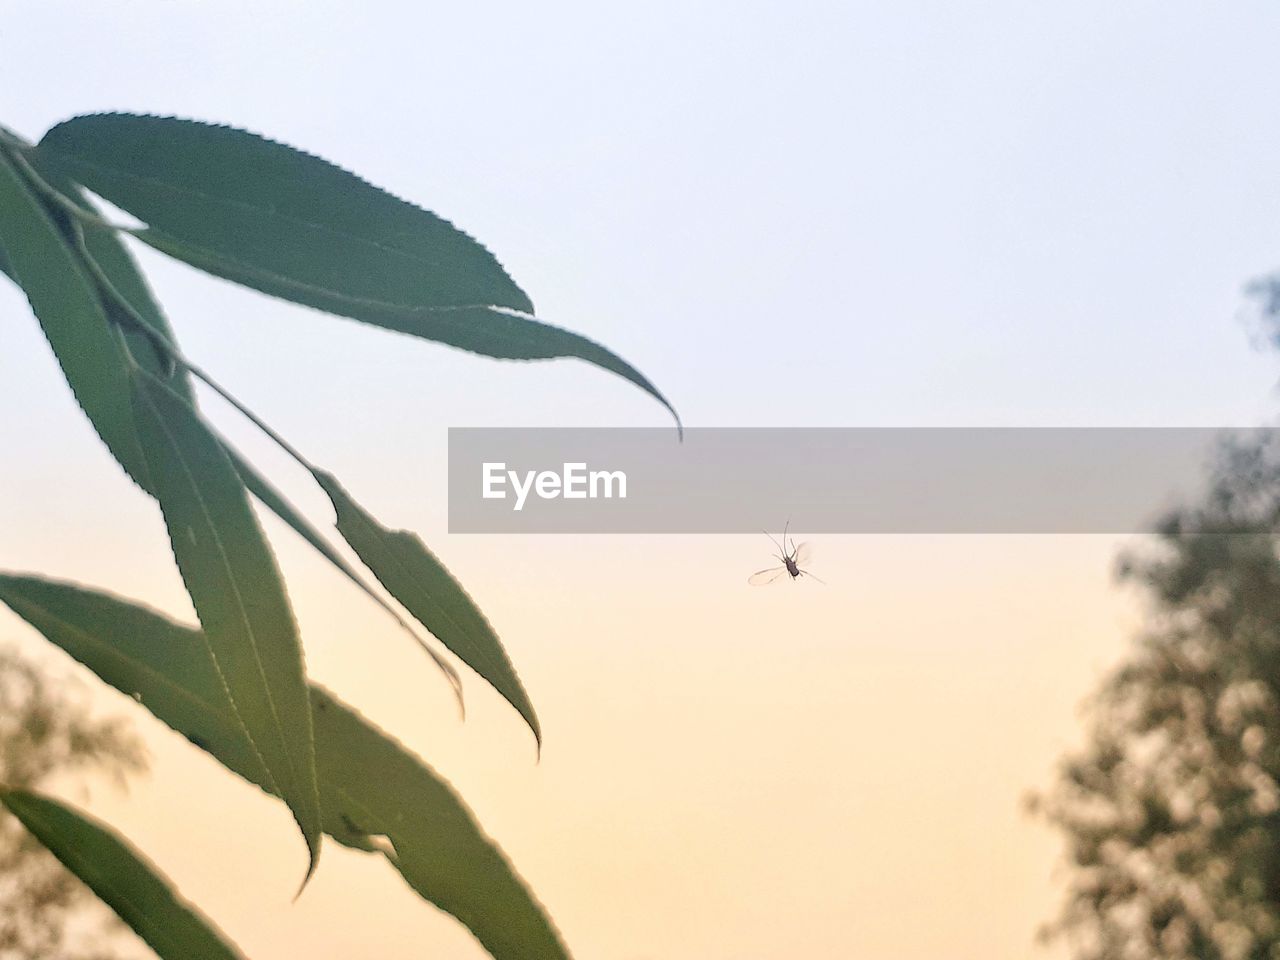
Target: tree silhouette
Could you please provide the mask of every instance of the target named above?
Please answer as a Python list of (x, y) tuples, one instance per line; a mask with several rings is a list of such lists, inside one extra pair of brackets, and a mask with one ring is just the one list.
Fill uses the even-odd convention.
[(1154, 544), (1124, 556), (1117, 576), (1143, 590), (1150, 604), (1149, 621), (1125, 662), (1106, 679), (1090, 704), (1086, 747), (1063, 760), (1054, 787), (1031, 804), (1067, 837), (1070, 878), (1064, 909), (1045, 937), (1066, 939), (1078, 960), (1138, 960), (1158, 957), (1209, 960), (1275, 960), (1280, 954), (1280, 563), (1272, 532), (1280, 515), (1280, 445), (1267, 434), (1223, 446), (1208, 496), (1200, 506), (1175, 512), (1161, 523)]
[[(53, 779), (83, 783), (89, 776), (107, 776), (122, 783), (127, 776), (145, 771), (146, 761), (142, 744), (127, 722), (120, 718), (97, 719), (75, 693), (75, 687), (60, 677), (56, 682), (13, 648), (0, 648), (0, 781), (11, 788), (39, 788)], [(13, 817), (0, 809), (0, 960), (95, 960), (142, 955), (138, 949), (129, 954), (120, 936), (124, 926)]]

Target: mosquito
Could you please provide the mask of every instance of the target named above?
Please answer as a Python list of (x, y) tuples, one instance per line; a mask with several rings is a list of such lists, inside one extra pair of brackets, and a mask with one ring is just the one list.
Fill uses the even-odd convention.
[(821, 583), (826, 583), (810, 572), (801, 568), (801, 564), (807, 564), (813, 551), (808, 543), (795, 544), (794, 540), (788, 538), (789, 520), (784, 529), (781, 543), (765, 530), (764, 532), (779, 550), (777, 558), (782, 561), (782, 566), (765, 569), (752, 574), (748, 579), (750, 585), (765, 585), (778, 581), (785, 573), (793, 581), (805, 575)]

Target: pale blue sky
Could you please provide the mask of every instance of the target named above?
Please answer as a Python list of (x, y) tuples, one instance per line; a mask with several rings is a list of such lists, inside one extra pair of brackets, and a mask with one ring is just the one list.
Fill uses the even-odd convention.
[[(1280, 11), (1268, 3), (652, 4), (623, 9), (598, 4), (72, 3), (19, 3), (2, 58), (10, 125), (31, 136), (72, 113), (113, 108), (175, 113), (242, 124), (322, 154), (453, 219), (495, 249), (547, 318), (599, 337), (649, 372), (694, 424), (1211, 424), (1251, 422), (1264, 413), (1276, 364), (1252, 353), (1235, 315), (1245, 280), (1280, 263), (1280, 129), (1266, 119), (1280, 92), (1273, 47)], [(410, 402), (427, 425), (458, 422), (661, 423), (662, 413), (626, 387), (572, 364), (522, 370), (456, 357), (227, 291), (174, 266), (157, 277), (190, 351), (234, 382), (257, 382), (285, 361), (290, 340), (320, 337), (304, 356), (317, 378), (282, 378), (281, 416), (311, 413), (316, 382), (336, 382), (382, 401)], [(346, 342), (381, 369), (351, 373)], [(429, 410), (425, 394), (448, 393), (450, 413)], [(426, 369), (433, 389), (404, 391)]]
[[(547, 319), (598, 338), (644, 370), (694, 425), (1247, 425), (1273, 417), (1280, 358), (1253, 349), (1240, 315), (1246, 281), (1280, 265), (1280, 73), (1275, 66), (1280, 7), (1186, 2), (712, 4), (205, 2), (9, 0), (0, 34), (1, 122), (32, 138), (73, 113), (112, 109), (174, 113), (244, 126), (325, 156), (454, 221), (495, 250)], [(519, 725), (478, 691), (468, 729), (453, 726), (446, 693), (375, 614), (315, 612), (343, 590), (286, 537), (279, 538), (314, 669), (442, 765), (532, 879), (584, 959), (765, 960), (798, 943), (818, 957), (1021, 957), (1048, 908), (1054, 844), (1017, 818), (1017, 802), (1075, 730), (1074, 704), (1121, 645), (1129, 623), (1108, 590), (1109, 542), (830, 539), (818, 554), (828, 593), (740, 596), (762, 549), (738, 540), (444, 538), (444, 428), (450, 425), (666, 424), (666, 413), (628, 384), (580, 364), (501, 365), (263, 299), (141, 253), (188, 354), (223, 380), (390, 523), (424, 531), (498, 622), (547, 722), (548, 753), (533, 769)], [(159, 747), (155, 783), (107, 810), (259, 957), (286, 956), (287, 944), (336, 958), (372, 941), (383, 958), (478, 956), (463, 934), (330, 849), (313, 891), (288, 908), (303, 862), (286, 819), (153, 730)], [(84, 579), (184, 612), (155, 509), (126, 487), (77, 414), (19, 294), (1, 287), (0, 565)], [(175, 784), (206, 793), (219, 816), (243, 816), (244, 849), (231, 849), (196, 804), (167, 824)], [(372, 940), (306, 926), (341, 913), (353, 881), (381, 920)], [(949, 713), (940, 740), (891, 723), (864, 741), (856, 731), (927, 703)], [(324, 502), (261, 443), (250, 441), (317, 518)], [(777, 916), (760, 909), (769, 876), (793, 890)], [(886, 738), (885, 756), (850, 774), (842, 763)], [(906, 851), (874, 846), (897, 810)], [(245, 856), (261, 859), (260, 887), (238, 884)], [(847, 881), (817, 881), (836, 849)], [(944, 903), (914, 886), (924, 873), (949, 891)], [(848, 818), (865, 812), (878, 825), (865, 837)], [(976, 765), (989, 780), (945, 785)], [(744, 851), (764, 822), (781, 832)]]

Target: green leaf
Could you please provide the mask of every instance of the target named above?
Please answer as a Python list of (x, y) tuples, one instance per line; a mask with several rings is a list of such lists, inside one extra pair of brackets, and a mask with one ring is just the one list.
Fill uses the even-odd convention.
[(205, 271), (280, 298), (496, 358), (526, 360), (577, 357), (624, 377), (676, 412), (654, 385), (627, 362), (593, 341), (532, 318), (533, 305), (486, 249), (443, 219), (399, 199), (322, 159), (241, 130), (180, 119), (122, 114), (76, 117), (50, 129), (37, 148), (41, 164), (71, 177), (148, 224), (135, 235), (152, 246)]
[[(86, 252), (106, 276), (114, 288), (134, 309), (134, 313), (172, 345), (176, 346), (176, 338), (167, 318), (161, 310), (131, 255), (113, 231), (86, 224), (83, 228)], [(175, 368), (169, 356), (160, 352), (144, 332), (135, 328), (126, 316), (121, 326), (132, 356), (148, 371), (163, 378), (169, 387), (194, 406), (195, 398), (190, 376), (185, 369)], [(91, 210), (78, 188), (69, 183), (55, 185), (68, 191), (68, 196)], [(109, 312), (121, 309), (104, 295)]]
[(13, 282), (17, 283), (16, 276), (10, 263), (7, 255), (2, 245), (0, 245), (0, 272), (6, 275)]
[[(95, 283), (86, 263), (63, 231), (70, 227), (63, 212), (45, 203), (0, 148), (0, 175), (11, 174), (0, 186), (0, 241), (7, 221), (20, 253), (28, 253), (29, 284), (47, 323), (41, 323), (80, 405), (125, 471), (147, 492), (152, 492), (133, 421), (128, 359), (120, 343), (121, 334), (144, 369), (163, 375), (168, 365), (144, 334), (125, 325), (113, 329), (109, 299)], [(173, 344), (174, 332), (125, 246), (113, 232), (84, 223), (85, 248), (99, 267), (140, 318)], [(268, 507), (309, 542), (380, 605), (401, 619), (260, 473), (231, 450), (227, 450), (248, 488)], [(69, 200), (91, 213), (97, 213), (79, 188), (56, 171), (41, 168), (37, 173)], [(179, 368), (164, 382), (194, 408), (195, 400), (188, 372)], [(426, 650), (458, 690), (457, 674), (430, 649)], [(77, 310), (66, 307), (66, 294), (81, 291)], [(0, 265), (18, 282), (1, 244)], [(18, 137), (0, 126), (0, 136), (20, 145)], [(5, 200), (13, 213), (4, 217)]]
[[(112, 323), (112, 308), (74, 241), (73, 227), (65, 212), (45, 201), (4, 151), (0, 149), (0, 256), (10, 277), (23, 288), (78, 403), (116, 460), (133, 480), (150, 492), (131, 411), (129, 365), (119, 328)], [(173, 332), (150, 292), (129, 252), (111, 231), (83, 225), (85, 247), (118, 291), (129, 299), (144, 320), (173, 343)], [(146, 368), (161, 375), (167, 366), (141, 332), (125, 333), (124, 340)], [(172, 389), (194, 403), (191, 385), (185, 371), (176, 371), (167, 381)], [(92, 213), (93, 209), (76, 185), (63, 180), (57, 184), (67, 198)]]
[[(105, 299), (83, 259), (63, 231), (69, 227), (63, 212), (45, 205), (7, 157), (0, 150), (0, 243), (10, 233), (24, 268), (28, 294), (76, 398), (113, 455), (144, 490), (153, 492), (133, 420), (129, 373), (130, 363), (121, 344), (122, 327), (114, 327)], [(138, 315), (172, 343), (173, 333), (126, 248), (110, 231), (85, 225), (85, 245), (118, 293), (129, 301)], [(388, 606), (252, 466), (237, 457), (237, 469), (258, 498), (297, 531), (386, 610)], [(151, 372), (162, 373), (165, 365), (145, 335), (124, 327), (124, 337), (141, 364)], [(71, 200), (92, 211), (79, 189), (53, 171), (39, 171)], [(186, 370), (178, 370), (165, 384), (194, 407), (195, 400)], [(457, 690), (457, 674), (431, 650), (427, 650)]]
[(243, 956), (214, 925), (172, 889), (168, 879), (149, 861), (106, 826), (47, 797), (21, 790), (2, 790), (0, 800), (33, 835), (102, 900), (164, 960), (242, 960)]
[(461, 706), (462, 700), (462, 689), (459, 677), (451, 665), (421, 640), (391, 605), (372, 589), (361, 575), (333, 548), (322, 534), (288, 500), (277, 488), (224, 439), (220, 435), (219, 439), (249, 492), (305, 540), (374, 602), (392, 617), (414, 640), (441, 670), (449, 681)]
[[(134, 308), (134, 313), (171, 344), (176, 343), (174, 332), (132, 256), (115, 231), (98, 226), (83, 219), (80, 223), (87, 252), (115, 289)], [(78, 185), (56, 170), (43, 169), (32, 145), (5, 128), (0, 127), (0, 142), (7, 142), (26, 162), (33, 165), (34, 175), (43, 180), (46, 188), (58, 191), (66, 201), (77, 206), (92, 217), (101, 218), (101, 213)], [(168, 358), (160, 356), (143, 332), (125, 327), (125, 338), (131, 350), (147, 369), (168, 379), (172, 389), (189, 400), (193, 400), (189, 375), (183, 370), (171, 370)], [(65, 213), (40, 193), (40, 187), (28, 177), (23, 177), (34, 194), (55, 218), (65, 218)], [(109, 315), (114, 305), (105, 302), (108, 298), (100, 296)], [(0, 269), (4, 268), (5, 253), (0, 247)]]
[(313, 729), (300, 640), (279, 570), (250, 505), (244, 487), (224, 449), (190, 406), (154, 377), (139, 368), (134, 375), (134, 409), (152, 486), (160, 503), (179, 570), (203, 626), (210, 660), (227, 691), (237, 716), (280, 795), (290, 807), (309, 847), (311, 875), (318, 858), (321, 828), (317, 793)]
[(148, 233), (236, 261), (324, 297), (424, 306), (499, 305), (532, 312), (530, 301), (483, 246), (441, 218), (401, 200), (327, 161), (245, 131), (174, 118), (118, 114), (75, 117), (50, 129), (37, 147), (42, 159), (148, 224)]
[[(431, 309), (416, 309), (370, 304), (356, 312), (333, 311), (395, 331), (498, 359), (528, 361), (567, 358), (580, 359), (619, 376), (648, 393), (667, 409), (680, 425), (680, 419), (674, 407), (650, 380), (618, 355), (593, 340), (530, 316), (501, 308), (480, 306)], [(256, 284), (250, 284), (269, 293), (276, 293)]]
[(392, 847), (384, 852), (415, 891), (461, 921), (497, 960), (566, 960), (568, 953), (542, 907), (523, 885), (498, 847), (478, 829), (470, 812), (450, 786), (407, 749), (322, 688), (312, 688), (327, 809), (338, 809), (346, 827), (373, 837), (385, 836)]
[(333, 503), (339, 532), (387, 591), (439, 640), (493, 686), (524, 717), (540, 746), (541, 732), (536, 713), (495, 631), (464, 589), (415, 534), (387, 529), (356, 503), (331, 474), (314, 468), (313, 475)]
[(129, 378), (122, 343), (103, 306), (95, 283), (67, 236), (65, 219), (59, 220), (39, 201), (6, 154), (0, 149), (0, 243), (8, 255), (13, 274), (24, 291), (80, 407), (125, 471), (146, 489), (145, 468), (131, 410)]
[(223, 447), (248, 491), (307, 542), (329, 562), (376, 601), (381, 602), (381, 598), (374, 594), (356, 571), (332, 546), (306, 517), (259, 471), (224, 439), (220, 437)]
[[(568, 955), (550, 921), (493, 842), (485, 836), (453, 789), (426, 764), (330, 693), (311, 685), (324, 830), (344, 845), (384, 855), (420, 896), (461, 920), (497, 960), (566, 960)], [(47, 638), (121, 692), (140, 701), (155, 716), (241, 776), (270, 791), (270, 781), (238, 725), (216, 673), (205, 654), (200, 633), (126, 600), (76, 586), (38, 578), (0, 574), (0, 600)]]

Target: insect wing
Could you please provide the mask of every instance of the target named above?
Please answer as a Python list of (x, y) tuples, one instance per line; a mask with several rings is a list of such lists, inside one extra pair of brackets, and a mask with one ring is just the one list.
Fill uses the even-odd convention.
[(751, 575), (748, 579), (749, 585), (766, 585), (774, 582), (787, 573), (787, 569), (784, 565), (783, 567), (771, 568), (759, 571)]
[(794, 561), (799, 566), (804, 566), (811, 560), (813, 551), (811, 544), (804, 542), (795, 547)]

